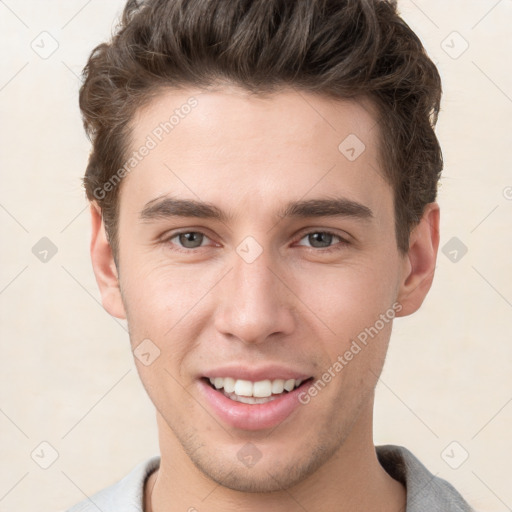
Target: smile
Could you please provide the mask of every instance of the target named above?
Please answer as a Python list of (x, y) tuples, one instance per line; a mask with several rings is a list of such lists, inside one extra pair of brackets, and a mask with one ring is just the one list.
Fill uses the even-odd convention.
[(298, 397), (300, 390), (309, 384), (313, 377), (302, 379), (268, 379), (253, 381), (228, 377), (204, 377), (199, 379), (201, 391), (205, 397), (208, 404), (218, 418), (229, 425), (246, 430), (256, 430), (274, 427), (286, 419), (300, 404)]
[(267, 379), (254, 382), (248, 380), (236, 379), (229, 377), (217, 377), (208, 379), (215, 389), (220, 390), (230, 399), (244, 403), (254, 404), (263, 403), (274, 400), (280, 396), (285, 392), (290, 392), (299, 387), (303, 381), (302, 379), (275, 379), (273, 380)]

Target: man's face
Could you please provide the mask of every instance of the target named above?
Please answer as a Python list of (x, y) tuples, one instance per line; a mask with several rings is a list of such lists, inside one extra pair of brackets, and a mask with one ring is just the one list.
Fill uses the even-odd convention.
[[(162, 443), (185, 455), (206, 475), (227, 487), (247, 491), (273, 491), (299, 482), (345, 450), (355, 449), (355, 440), (371, 443), (371, 416), (374, 388), (385, 358), (399, 287), (406, 265), (396, 246), (392, 189), (384, 179), (377, 148), (379, 132), (368, 104), (334, 100), (288, 90), (263, 99), (248, 96), (234, 88), (214, 92), (188, 91), (163, 93), (135, 117), (132, 152), (144, 145), (149, 134), (158, 143), (122, 182), (118, 237), (120, 287), (134, 351), (144, 340), (145, 364), (136, 359), (142, 382), (156, 407)], [(214, 391), (210, 378), (245, 396), (254, 382), (271, 381), (251, 387), (264, 395), (274, 386), (274, 395), (264, 404), (249, 404), (227, 398), (222, 388)], [(193, 95), (198, 104), (159, 142), (154, 130)], [(181, 216), (169, 199), (206, 202), (224, 217), (200, 216), (198, 207)], [(302, 208), (285, 210), (292, 202), (340, 200), (330, 211)], [(309, 380), (295, 391), (279, 394), (280, 380)], [(307, 391), (318, 379), (317, 393)]]

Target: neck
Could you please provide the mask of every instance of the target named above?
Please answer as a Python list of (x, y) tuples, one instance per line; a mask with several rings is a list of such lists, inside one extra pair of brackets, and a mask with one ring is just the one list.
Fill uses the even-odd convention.
[(328, 510), (336, 510), (340, 512), (355, 512), (371, 510), (379, 510), (383, 512), (405, 512), (406, 494), (404, 486), (389, 475), (378, 462), (372, 438), (372, 408), (361, 414), (342, 445), (317, 471), (293, 487), (270, 493), (249, 493), (233, 490), (218, 484), (202, 473), (192, 462), (161, 417), (157, 415), (159, 427), (161, 459), (160, 468), (148, 478), (145, 485), (144, 512), (199, 511), (206, 507), (211, 512), (258, 512), (264, 508), (276, 512), (318, 512)]

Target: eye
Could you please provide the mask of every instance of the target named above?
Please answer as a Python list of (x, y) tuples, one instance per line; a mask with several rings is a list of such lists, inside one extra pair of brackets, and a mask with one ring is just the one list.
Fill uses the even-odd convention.
[[(334, 233), (327, 231), (314, 231), (305, 234), (300, 240), (307, 239), (310, 245), (306, 245), (306, 247), (320, 248), (321, 249), (325, 248), (327, 249), (336, 248), (332, 241), (337, 241), (343, 246), (349, 243), (344, 239)], [(297, 245), (305, 245), (300, 243)]]
[(174, 234), (166, 239), (165, 241), (173, 244), (178, 246), (178, 251), (180, 247), (186, 249), (194, 249), (198, 248), (202, 246), (204, 241), (210, 239), (200, 232), (191, 231), (187, 232), (182, 232)]
[[(325, 249), (321, 252), (328, 252), (332, 250), (340, 249), (349, 243), (340, 236), (329, 231), (312, 231), (303, 235), (299, 240), (298, 246), (300, 245), (316, 249)], [(175, 246), (175, 250), (183, 252), (194, 252), (194, 250), (208, 245), (207, 241), (211, 241), (204, 233), (197, 231), (184, 231), (175, 233), (165, 239), (164, 242)], [(303, 240), (307, 240), (308, 244), (300, 243)]]

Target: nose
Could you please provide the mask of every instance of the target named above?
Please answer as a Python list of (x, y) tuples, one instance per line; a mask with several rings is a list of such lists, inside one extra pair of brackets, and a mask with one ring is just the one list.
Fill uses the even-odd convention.
[(280, 274), (268, 253), (264, 251), (256, 260), (249, 263), (235, 253), (233, 259), (233, 267), (220, 284), (220, 303), (216, 310), (215, 326), (217, 331), (228, 337), (235, 338), (248, 345), (263, 343), (273, 335), (273, 340), (279, 335), (288, 335), (292, 333), (295, 325), (293, 296), (285, 284), (286, 278)]

